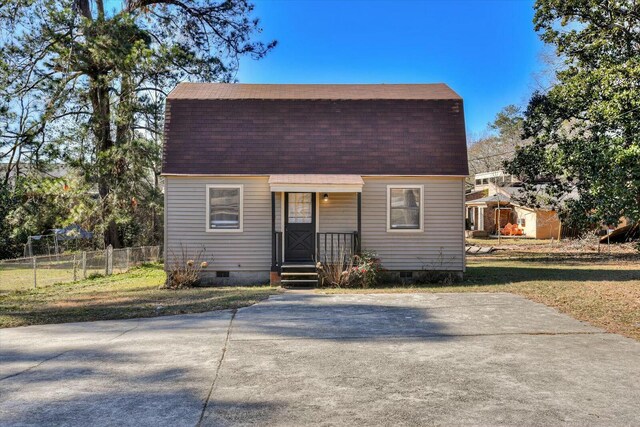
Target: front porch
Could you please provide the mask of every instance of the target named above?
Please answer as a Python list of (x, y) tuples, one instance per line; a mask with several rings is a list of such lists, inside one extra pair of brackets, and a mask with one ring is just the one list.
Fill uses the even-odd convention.
[(271, 203), (272, 255), (270, 280), (272, 284), (307, 285), (317, 282), (316, 263), (336, 262), (346, 259), (361, 252), (362, 199), (361, 194), (364, 183), (361, 177), (356, 175), (272, 175), (269, 180), (271, 192)]

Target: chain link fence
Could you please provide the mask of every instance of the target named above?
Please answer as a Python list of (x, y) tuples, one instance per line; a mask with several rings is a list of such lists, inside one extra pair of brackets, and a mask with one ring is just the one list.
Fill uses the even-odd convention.
[(98, 275), (108, 275), (126, 272), (132, 267), (149, 262), (157, 262), (160, 258), (160, 246), (137, 247), (114, 249), (110, 246), (104, 250), (96, 251), (86, 251), (69, 254), (48, 255), (0, 261), (0, 292), (42, 287), (60, 283), (67, 283)]

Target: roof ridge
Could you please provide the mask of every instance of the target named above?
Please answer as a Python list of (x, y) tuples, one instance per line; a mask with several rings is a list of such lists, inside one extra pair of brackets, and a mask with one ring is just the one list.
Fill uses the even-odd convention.
[(168, 94), (168, 99), (213, 100), (288, 100), (403, 100), (461, 100), (461, 97), (446, 84), (441, 82), (433, 83), (289, 83), (285, 84), (271, 83), (217, 83), (195, 82), (181, 82)]

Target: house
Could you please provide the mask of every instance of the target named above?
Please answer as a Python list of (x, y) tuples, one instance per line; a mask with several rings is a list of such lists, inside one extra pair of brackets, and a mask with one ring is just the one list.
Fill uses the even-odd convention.
[(445, 84), (380, 85), (286, 85), (181, 83), (167, 97), (162, 173), (165, 179), (165, 247), (168, 261), (186, 247), (190, 252), (204, 247), (210, 261), (203, 273), (207, 282), (218, 284), (292, 283), (300, 268), (313, 268), (307, 280), (314, 281), (315, 262), (328, 262), (366, 250), (375, 251), (390, 274), (409, 279), (425, 271), (447, 271), (461, 276), (465, 268), (464, 231), (464, 180), (468, 175), (463, 100)]
[(519, 182), (517, 178), (513, 176), (502, 171), (493, 171), (480, 173), (474, 175), (474, 187), (473, 191), (488, 190), (492, 185), (505, 186), (511, 185)]
[(511, 225), (518, 227), (512, 234), (519, 236), (538, 239), (545, 239), (558, 238), (561, 228), (560, 220), (556, 211), (550, 207), (543, 204), (536, 206), (528, 206), (520, 202), (522, 190), (516, 178), (501, 171), (495, 171), (474, 175), (475, 188), (465, 196), (467, 235), (479, 237), (498, 234), (498, 226), (503, 234), (510, 234)]

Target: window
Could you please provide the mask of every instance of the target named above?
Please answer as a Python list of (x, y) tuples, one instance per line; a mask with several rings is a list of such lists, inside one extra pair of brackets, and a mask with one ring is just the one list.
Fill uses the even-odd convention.
[(207, 186), (207, 232), (241, 232), (243, 227), (243, 185), (230, 185), (216, 184)]
[(312, 215), (312, 193), (288, 193), (288, 223), (312, 223), (313, 216)]
[(387, 231), (423, 231), (423, 185), (406, 185), (404, 186), (388, 186), (387, 209)]
[(229, 271), (216, 271), (216, 277), (219, 278), (226, 278), (230, 277)]

